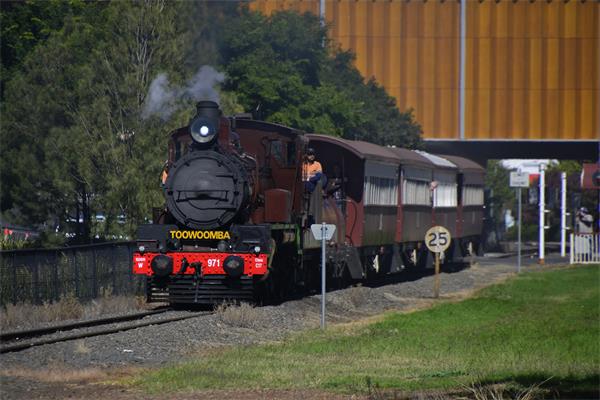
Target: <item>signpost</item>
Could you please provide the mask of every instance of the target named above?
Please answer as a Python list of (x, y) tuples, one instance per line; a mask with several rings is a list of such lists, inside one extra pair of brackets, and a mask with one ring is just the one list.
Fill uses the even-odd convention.
[(425, 244), (429, 250), (435, 253), (435, 272), (434, 295), (435, 299), (439, 297), (440, 280), (439, 281), (440, 259), (440, 253), (448, 249), (451, 239), (450, 233), (444, 226), (434, 226), (427, 231), (425, 237)]
[(518, 254), (517, 269), (520, 274), (521, 268), (521, 225), (522, 221), (521, 198), (521, 188), (526, 187), (524, 188), (529, 188), (529, 174), (521, 172), (510, 172), (510, 187), (517, 188), (518, 210), (518, 220), (517, 224), (518, 236)]
[(326, 291), (326, 240), (331, 240), (336, 229), (336, 226), (332, 224), (327, 224), (324, 222), (321, 224), (311, 224), (311, 230), (315, 240), (321, 240), (322, 252), (321, 265), (322, 273), (321, 278), (322, 276), (322, 288), (321, 317), (321, 329), (325, 329), (326, 322), (325, 321), (325, 313)]

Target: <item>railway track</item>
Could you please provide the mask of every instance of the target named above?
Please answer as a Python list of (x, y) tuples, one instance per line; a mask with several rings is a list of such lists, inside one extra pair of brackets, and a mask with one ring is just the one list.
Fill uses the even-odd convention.
[[(151, 318), (174, 310), (167, 308), (133, 314), (89, 320), (37, 329), (7, 332), (0, 334), (0, 354), (21, 351), (32, 347), (103, 335), (130, 330), (152, 325), (159, 325), (192, 318), (211, 313), (207, 311), (193, 312), (166, 318)], [(77, 332), (68, 333), (76, 330)]]

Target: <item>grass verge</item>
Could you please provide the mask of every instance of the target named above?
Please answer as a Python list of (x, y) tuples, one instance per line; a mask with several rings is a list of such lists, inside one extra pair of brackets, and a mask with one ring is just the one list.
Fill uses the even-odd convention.
[(303, 333), (278, 344), (233, 348), (208, 354), (200, 360), (154, 371), (136, 379), (136, 384), (153, 392), (224, 388), (314, 388), (356, 393), (368, 393), (373, 389), (407, 391), (432, 389), (454, 391), (477, 385), (503, 385), (516, 391), (538, 384), (545, 390), (562, 396), (597, 395), (600, 382), (600, 265), (523, 274), (507, 282), (483, 289), (474, 297), (458, 303), (443, 303), (426, 310), (407, 314), (389, 313), (382, 321), (367, 325), (334, 327), (326, 332), (314, 331)]

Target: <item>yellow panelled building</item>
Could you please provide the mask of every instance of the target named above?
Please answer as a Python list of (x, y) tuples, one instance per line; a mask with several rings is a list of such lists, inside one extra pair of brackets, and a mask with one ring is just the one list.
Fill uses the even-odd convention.
[[(465, 134), (465, 139), (544, 140), (600, 140), (600, 2), (587, 0), (467, 0), (466, 5)], [(461, 4), (454, 0), (325, 0), (325, 18), (330, 27), (330, 38), (344, 48), (356, 52), (356, 66), (366, 78), (374, 76), (396, 100), (400, 110), (413, 109), (427, 139), (459, 139), (460, 26)], [(292, 10), (319, 14), (319, 0), (254, 0), (250, 8), (269, 14), (278, 10)]]

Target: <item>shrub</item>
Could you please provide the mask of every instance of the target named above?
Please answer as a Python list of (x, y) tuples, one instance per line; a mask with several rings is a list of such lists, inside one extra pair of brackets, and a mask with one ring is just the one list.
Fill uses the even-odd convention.
[(223, 303), (216, 307), (215, 312), (217, 316), (220, 320), (228, 325), (235, 327), (251, 328), (255, 328), (258, 326), (260, 319), (260, 312), (250, 304), (244, 303), (237, 305), (229, 303)]

